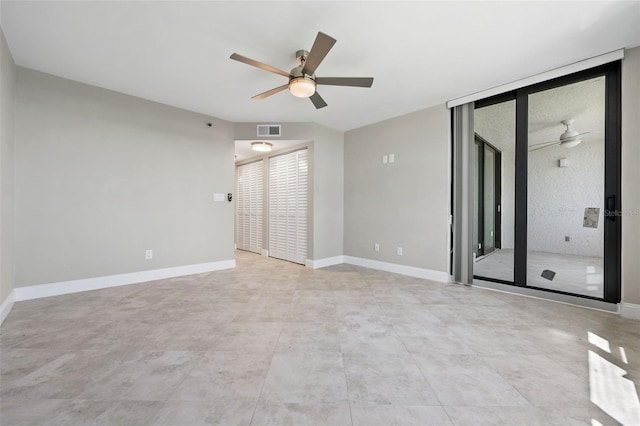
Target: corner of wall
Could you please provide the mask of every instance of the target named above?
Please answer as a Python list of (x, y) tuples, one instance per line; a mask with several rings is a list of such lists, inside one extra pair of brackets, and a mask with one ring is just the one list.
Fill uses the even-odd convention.
[(13, 305), (14, 273), (14, 217), (15, 183), (15, 132), (14, 128), (16, 77), (16, 66), (2, 29), (0, 26), (0, 93), (2, 93), (0, 109), (0, 304), (0, 319), (4, 319)]
[(622, 211), (623, 215), (622, 224), (622, 297), (623, 307), (629, 305), (632, 312), (636, 312), (632, 306), (640, 306), (640, 262), (636, 261), (640, 258), (640, 194), (637, 188), (637, 183), (640, 179), (640, 170), (637, 163), (640, 158), (640, 146), (637, 142), (640, 138), (640, 81), (640, 47), (625, 50), (625, 56), (622, 62), (622, 136), (621, 146), (622, 152)]

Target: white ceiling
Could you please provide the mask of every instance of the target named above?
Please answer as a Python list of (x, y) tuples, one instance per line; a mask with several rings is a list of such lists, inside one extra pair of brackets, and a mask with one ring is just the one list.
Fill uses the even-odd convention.
[[(236, 122), (315, 122), (344, 131), (442, 103), (451, 99), (617, 49), (640, 45), (640, 1), (500, 2), (397, 2), (310, 2), (234, 1), (158, 2), (136, 1), (104, 2), (14, 1), (2, 0), (2, 27), (18, 65)], [(235, 52), (288, 71), (295, 65), (294, 51), (310, 48), (319, 30), (339, 40), (317, 71), (318, 76), (371, 76), (375, 78), (372, 89), (323, 86), (319, 91), (329, 106), (317, 111), (309, 100), (295, 98), (286, 91), (257, 102), (251, 96), (286, 83), (286, 78), (228, 59)]]

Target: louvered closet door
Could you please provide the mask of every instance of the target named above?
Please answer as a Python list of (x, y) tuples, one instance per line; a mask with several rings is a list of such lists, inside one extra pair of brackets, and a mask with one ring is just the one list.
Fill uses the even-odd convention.
[(305, 264), (307, 253), (308, 205), (308, 162), (307, 149), (270, 158), (269, 169), (269, 256), (301, 264)]
[(261, 253), (262, 247), (263, 201), (263, 160), (237, 167), (236, 210), (236, 243), (238, 249)]

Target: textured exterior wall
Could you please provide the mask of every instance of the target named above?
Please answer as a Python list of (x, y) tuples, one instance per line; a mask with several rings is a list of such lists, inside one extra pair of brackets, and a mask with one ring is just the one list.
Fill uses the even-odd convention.
[[(573, 148), (553, 147), (531, 152), (529, 156), (528, 191), (528, 250), (573, 255), (602, 257), (604, 248), (603, 218), (604, 194), (604, 147), (601, 137), (595, 140), (585, 141)], [(600, 207), (598, 228), (583, 227), (584, 207)], [(558, 167), (558, 158), (566, 158), (568, 163), (566, 168)], [(565, 236), (569, 236), (571, 241), (565, 242)]]

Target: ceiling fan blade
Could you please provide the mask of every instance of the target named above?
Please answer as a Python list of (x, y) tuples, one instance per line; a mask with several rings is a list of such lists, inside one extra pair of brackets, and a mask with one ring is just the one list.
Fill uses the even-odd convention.
[(252, 97), (252, 99), (260, 100), (280, 92), (287, 89), (288, 87), (288, 82), (287, 84), (280, 86), (262, 93)]
[(545, 145), (554, 144), (554, 143), (558, 143), (562, 142), (558, 139), (556, 139), (552, 141), (549, 141), (541, 143), (533, 144), (529, 145), (529, 148), (534, 147)]
[(557, 145), (560, 145), (561, 142), (556, 142), (543, 146), (538, 146), (538, 147), (533, 149), (529, 149), (528, 153), (529, 152), (532, 152), (546, 148)]
[[(529, 148), (538, 146), (554, 144), (563, 142), (564, 141), (560, 139), (556, 139), (556, 140), (544, 142), (536, 144), (529, 145)], [(580, 133), (565, 140), (575, 139), (588, 134), (594, 133), (600, 133), (596, 131), (597, 132), (586, 132)]]
[(336, 40), (329, 36), (319, 31), (317, 36), (306, 60), (302, 72), (305, 74), (312, 75), (336, 42)]
[(589, 132), (578, 133), (578, 134), (567, 139), (573, 139), (578, 138), (585, 135), (593, 133), (600, 133), (597, 131), (593, 132), (589, 131)]
[(252, 66), (274, 73), (284, 76), (288, 78), (291, 77), (289, 73), (271, 66), (251, 59), (235, 53), (233, 53), (229, 58)]
[(373, 83), (374, 78), (352, 77), (316, 77), (316, 84), (327, 85), (341, 86), (364, 87), (371, 87)]
[(309, 98), (317, 109), (319, 109), (327, 106), (327, 104), (324, 100), (318, 93), (317, 91)]

